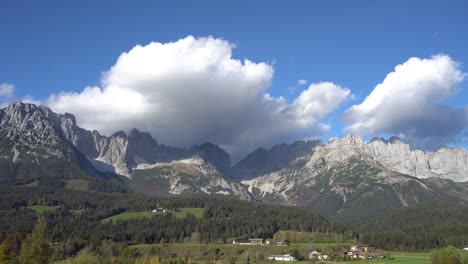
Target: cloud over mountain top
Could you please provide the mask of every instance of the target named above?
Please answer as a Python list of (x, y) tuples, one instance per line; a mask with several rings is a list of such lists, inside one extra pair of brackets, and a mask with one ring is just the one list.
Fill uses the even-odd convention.
[(330, 129), (322, 120), (346, 99), (351, 91), (333, 83), (322, 83), (312, 84), (290, 104), (282, 97), (276, 98), (269, 95), (267, 91), (272, 81), (274, 71), (272, 66), (265, 62), (257, 63), (247, 60), (242, 61), (232, 58), (233, 45), (227, 41), (211, 37), (199, 38), (189, 36), (175, 42), (163, 43), (153, 42), (145, 46), (137, 46), (120, 56), (115, 64), (110, 70), (103, 74), (102, 87), (87, 87), (79, 93), (62, 92), (51, 96), (46, 103), (49, 107), (58, 112), (69, 112), (75, 114), (79, 125), (88, 129), (95, 129), (107, 134), (120, 130), (129, 130), (134, 127), (144, 131), (149, 131), (159, 142), (179, 146), (184, 146), (209, 141), (219, 144), (234, 155), (240, 155), (258, 146), (307, 137), (320, 137)]
[(345, 131), (366, 136), (374, 136), (382, 133), (395, 134), (399, 135), (415, 146), (425, 148), (431, 148), (455, 141), (468, 126), (468, 106), (459, 108), (442, 104), (447, 100), (458, 94), (459, 86), (466, 76), (461, 70), (461, 65), (446, 55), (437, 55), (427, 59), (411, 58), (402, 64), (396, 66), (394, 71), (388, 74), (382, 83), (378, 84), (366, 99), (360, 104), (354, 105), (347, 109), (343, 117), (344, 122), (348, 124)]

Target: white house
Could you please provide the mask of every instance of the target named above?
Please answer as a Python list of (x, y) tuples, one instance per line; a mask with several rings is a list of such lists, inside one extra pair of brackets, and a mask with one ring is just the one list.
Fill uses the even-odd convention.
[(268, 258), (268, 260), (283, 261), (295, 261), (296, 259), (292, 256), (288, 254), (284, 254), (286, 255), (270, 255)]
[(328, 260), (329, 258), (329, 256), (325, 254), (320, 254), (318, 257), (318, 259), (323, 260)]
[(309, 254), (309, 259), (318, 258), (318, 256), (322, 255), (323, 254), (319, 252), (314, 250), (315, 251), (311, 251)]

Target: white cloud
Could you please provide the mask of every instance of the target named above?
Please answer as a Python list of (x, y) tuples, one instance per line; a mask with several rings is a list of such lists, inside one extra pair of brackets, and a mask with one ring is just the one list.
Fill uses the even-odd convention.
[(394, 71), (388, 74), (382, 83), (378, 84), (367, 98), (360, 104), (351, 106), (345, 113), (343, 119), (348, 125), (344, 131), (367, 136), (374, 136), (380, 133), (399, 134), (418, 147), (434, 147), (441, 144), (450, 142), (468, 126), (468, 107), (462, 108), (456, 108), (441, 104), (446, 100), (455, 96), (464, 77), (460, 64), (456, 62), (446, 55), (437, 55), (428, 59), (412, 58), (402, 64), (396, 66)]
[(15, 88), (13, 84), (7, 83), (4, 83), (0, 84), (0, 99), (9, 99), (13, 97)]
[(2, 108), (8, 105), (13, 97), (14, 95), (15, 87), (13, 84), (7, 83), (1, 83), (0, 86), (0, 107)]
[[(16, 100), (15, 91), (15, 85), (13, 84), (7, 83), (3, 83), (1, 84), (0, 85), (0, 108), (4, 108), (5, 107), (13, 101)], [(31, 103), (39, 105), (41, 102), (37, 100), (36, 100), (31, 96), (26, 96), (19, 100), (25, 103)]]
[(134, 127), (144, 131), (149, 131), (159, 142), (179, 146), (186, 146), (207, 141), (219, 144), (237, 156), (259, 146), (306, 137), (320, 137), (330, 128), (321, 120), (339, 105), (349, 95), (349, 90), (332, 83), (313, 84), (289, 105), (284, 98), (274, 98), (267, 93), (274, 73), (272, 66), (266, 63), (255, 63), (248, 60), (240, 61), (232, 57), (233, 45), (227, 41), (210, 37), (204, 38), (196, 38), (189, 36), (176, 42), (164, 43), (153, 42), (145, 46), (137, 46), (120, 56), (115, 64), (110, 70), (103, 74), (102, 87), (86, 87), (81, 93), (69, 93), (65, 92), (51, 96), (45, 103), (57, 112), (69, 112), (75, 114), (79, 125), (88, 129), (95, 129), (106, 134), (112, 133), (118, 130), (129, 130)]
[(301, 79), (297, 81), (298, 86), (299, 85), (303, 85), (307, 84), (307, 80)]

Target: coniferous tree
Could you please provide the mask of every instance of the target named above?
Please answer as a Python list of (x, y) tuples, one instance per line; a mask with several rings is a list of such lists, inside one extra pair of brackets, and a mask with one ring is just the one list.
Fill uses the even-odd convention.
[(47, 242), (47, 225), (43, 217), (39, 217), (38, 222), (32, 233), (27, 236), (26, 239), (22, 245), (19, 260), (21, 264), (46, 264), (50, 263), (52, 254), (52, 250), (50, 246)]
[(11, 259), (10, 251), (10, 247), (9, 242), (7, 237), (0, 245), (0, 264), (9, 264)]

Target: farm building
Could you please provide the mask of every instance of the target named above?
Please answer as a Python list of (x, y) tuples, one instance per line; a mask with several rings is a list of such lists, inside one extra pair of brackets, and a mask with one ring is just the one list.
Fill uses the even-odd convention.
[(309, 254), (309, 259), (319, 258), (317, 257), (323, 253), (321, 253), (319, 252), (314, 250), (315, 251), (311, 251)]
[(295, 261), (296, 259), (292, 256), (288, 254), (284, 254), (286, 255), (270, 255), (268, 258), (268, 260), (283, 261)]
[(251, 238), (253, 239), (249, 239), (249, 240), (252, 246), (253, 245), (264, 245), (264, 241), (266, 241), (262, 238)]
[(233, 244), (244, 245), (251, 245), (251, 243), (249, 239), (235, 239), (233, 242)]

